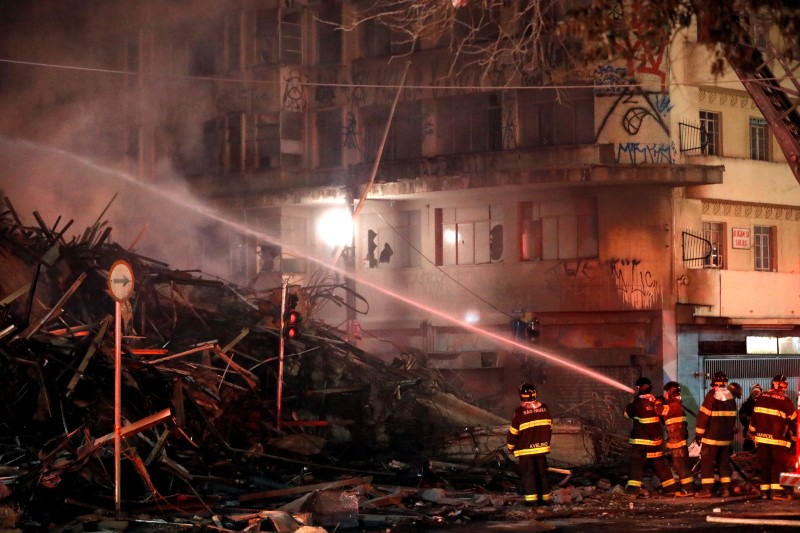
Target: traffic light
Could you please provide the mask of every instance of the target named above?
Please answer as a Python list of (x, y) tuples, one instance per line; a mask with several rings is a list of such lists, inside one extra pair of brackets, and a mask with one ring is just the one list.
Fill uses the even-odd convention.
[(286, 301), (286, 310), (284, 314), (283, 333), (284, 337), (290, 339), (298, 339), (300, 335), (300, 325), (302, 318), (300, 312), (295, 309), (298, 302), (298, 297), (293, 294), (288, 294)]

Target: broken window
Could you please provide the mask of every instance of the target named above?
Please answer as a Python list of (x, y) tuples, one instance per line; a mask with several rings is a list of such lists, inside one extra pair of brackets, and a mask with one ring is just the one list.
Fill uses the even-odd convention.
[(579, 198), (557, 200), (524, 202), (520, 203), (520, 261), (531, 261), (559, 259), (591, 258), (598, 256), (598, 231), (596, 198)]
[(436, 235), (436, 265), (444, 265), (482, 264), (501, 261), (503, 256), (503, 212), (501, 207), (493, 206), (480, 206), (482, 207), (440, 208), (435, 209)]
[(321, 111), (316, 114), (318, 142), (318, 165), (323, 168), (328, 167), (336, 167), (341, 166), (342, 162), (343, 127), (342, 125), (341, 110), (337, 108), (331, 110)]
[(255, 116), (256, 136), (255, 151), (254, 158), (255, 168), (262, 169), (269, 169), (280, 165), (280, 151), (281, 149), (279, 115), (276, 113), (260, 113)]
[(413, 42), (410, 36), (394, 32), (384, 24), (375, 19), (367, 19), (360, 25), (361, 51), (363, 57), (380, 57), (403, 54), (407, 53), (411, 51)]
[(281, 14), (280, 35), (280, 60), (282, 64), (289, 65), (302, 65), (303, 55), (302, 41), (303, 43), (302, 20), (300, 11), (288, 11)]
[(243, 171), (244, 145), (244, 136), (243, 128), (244, 114), (238, 113), (227, 115), (225, 122), (225, 148), (224, 152), (225, 158), (225, 169), (226, 173), (238, 173)]
[(278, 63), (279, 46), (278, 48), (278, 10), (274, 9), (260, 9), (255, 12), (255, 63), (259, 65), (266, 65)]
[(281, 166), (293, 168), (302, 167), (305, 160), (304, 156), (305, 150), (305, 114), (300, 112), (288, 111), (280, 111), (281, 138), (280, 142), (281, 160)]
[(220, 38), (221, 28), (208, 28), (195, 38), (190, 45), (189, 75), (196, 76), (214, 76), (217, 72), (217, 49), (215, 45)]
[(211, 119), (203, 122), (203, 155), (204, 163), (203, 167), (215, 171), (219, 171), (222, 167), (223, 159), (222, 154), (223, 138), (222, 125), (223, 121), (219, 119)]
[(225, 61), (226, 71), (231, 72), (236, 72), (242, 70), (242, 33), (241, 29), (242, 23), (242, 15), (240, 12), (231, 14), (226, 17), (225, 32), (225, 40), (226, 44), (225, 51)]
[(522, 90), (518, 95), (518, 106), (520, 129), (520, 142), (522, 147), (554, 146), (563, 145), (589, 144), (594, 142), (594, 97), (591, 89), (545, 90)]
[(482, 93), (477, 94), (444, 98), (438, 99), (436, 103), (436, 116), (439, 154), (453, 154), (496, 151), (502, 149), (501, 112), (499, 97), (496, 93)]
[[(391, 160), (421, 158), (422, 153), (422, 126), (421, 101), (398, 104), (395, 111), (382, 155), (382, 160)], [(365, 124), (363, 141), (365, 162), (374, 162), (388, 120), (390, 108), (386, 106), (373, 106), (362, 111), (362, 116)]]
[(395, 268), (416, 267), (420, 265), (421, 227), (421, 215), (419, 210), (413, 210), (361, 215), (361, 222), (362, 233), (366, 238), (366, 253), (362, 262), (366, 268)]
[(317, 24), (318, 63), (321, 65), (337, 65), (341, 63), (342, 59), (342, 31), (339, 29), (341, 24), (341, 7), (337, 5), (321, 6), (318, 17)]

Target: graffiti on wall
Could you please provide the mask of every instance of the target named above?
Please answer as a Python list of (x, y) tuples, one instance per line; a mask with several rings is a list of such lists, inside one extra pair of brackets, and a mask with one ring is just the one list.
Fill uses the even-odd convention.
[(659, 143), (649, 144), (634, 142), (628, 143), (621, 143), (617, 145), (616, 162), (624, 164), (635, 164), (650, 163), (654, 164), (663, 163), (671, 164), (674, 162), (673, 155), (673, 146), (670, 144)]
[(614, 281), (617, 294), (628, 307), (639, 310), (656, 308), (661, 299), (661, 289), (659, 283), (653, 276), (651, 272), (642, 266), (640, 259), (612, 259), (607, 262)]
[(347, 113), (347, 114), (343, 130), (343, 147), (350, 149), (359, 149), (358, 141), (357, 122), (355, 114), (351, 111)]
[(644, 310), (656, 308), (661, 302), (661, 287), (650, 271), (643, 267), (639, 259), (614, 259), (604, 262), (594, 259), (577, 259), (560, 262), (545, 272), (545, 280), (548, 288), (557, 292), (560, 298), (568, 303), (593, 301), (602, 305), (602, 295), (623, 304), (623, 308), (635, 310)]
[(285, 90), (282, 103), (282, 109), (285, 111), (302, 112), (306, 110), (306, 105), (304, 85), (304, 75), (299, 69), (292, 69), (284, 79), (285, 85)]
[(602, 119), (598, 128), (597, 135), (599, 136), (607, 126), (612, 116), (620, 115), (620, 126), (631, 136), (638, 135), (643, 125), (646, 120), (653, 120), (665, 134), (669, 135), (669, 128), (665, 117), (669, 114), (672, 108), (668, 93), (647, 93), (638, 88), (627, 87), (617, 93), (611, 93), (615, 99)]

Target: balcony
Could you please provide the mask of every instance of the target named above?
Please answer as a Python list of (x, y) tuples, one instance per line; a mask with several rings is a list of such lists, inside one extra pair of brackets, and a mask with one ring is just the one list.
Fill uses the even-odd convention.
[(705, 269), (689, 269), (678, 290), (678, 303), (695, 306), (694, 315), (696, 321), (701, 322), (703, 317), (728, 319), (732, 324), (761, 323), (800, 323), (800, 317), (797, 310), (797, 288), (800, 284), (800, 274), (772, 272), (739, 271), (709, 268)]

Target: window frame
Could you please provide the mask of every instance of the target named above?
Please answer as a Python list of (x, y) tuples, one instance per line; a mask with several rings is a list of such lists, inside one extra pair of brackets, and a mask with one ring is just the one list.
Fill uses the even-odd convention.
[(749, 117), (749, 133), (750, 159), (761, 161), (769, 161), (770, 155), (770, 133), (768, 124), (765, 119), (758, 117)]
[(722, 141), (721, 137), (722, 133), (722, 115), (720, 112), (704, 110), (700, 110), (699, 115), (700, 115), (701, 137), (703, 141), (701, 145), (703, 154), (713, 156), (722, 156)]
[[(518, 240), (519, 245), (518, 256), (521, 262), (560, 260), (591, 259), (599, 257), (599, 223), (597, 198), (593, 197), (565, 198), (534, 201), (523, 201), (518, 204), (519, 222)], [(574, 245), (574, 251), (569, 249)]]
[(726, 224), (722, 222), (708, 221), (702, 221), (703, 237), (708, 242), (712, 249), (711, 254), (707, 257), (703, 258), (703, 268), (710, 268), (725, 269), (726, 245), (725, 239), (726, 235)]
[[(471, 206), (435, 208), (434, 214), (435, 226), (435, 256), (436, 266), (450, 266), (481, 265), (502, 262), (504, 253), (503, 248), (504, 209), (500, 205), (482, 205), (480, 206)], [(456, 242), (452, 245), (448, 245), (446, 236), (451, 231)]]
[[(755, 271), (772, 272), (777, 272), (777, 228), (774, 226), (755, 224), (753, 227), (753, 265)], [(766, 243), (766, 252), (764, 249)]]
[(503, 150), (502, 139), (502, 100), (499, 92), (482, 92), (467, 95), (435, 99), (437, 131), (437, 155), (452, 155), (495, 152)]

